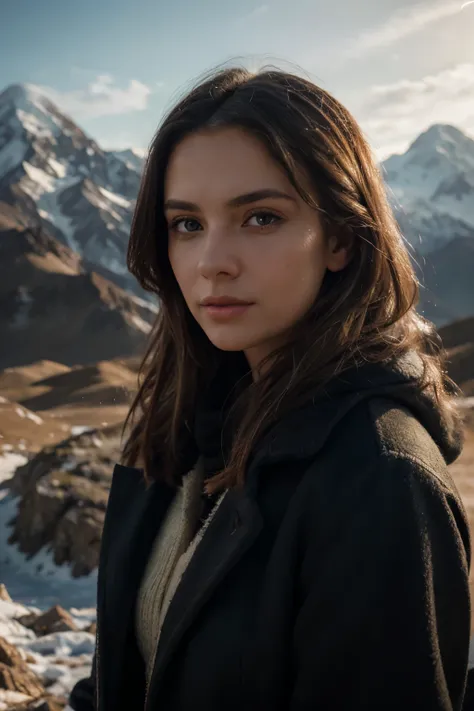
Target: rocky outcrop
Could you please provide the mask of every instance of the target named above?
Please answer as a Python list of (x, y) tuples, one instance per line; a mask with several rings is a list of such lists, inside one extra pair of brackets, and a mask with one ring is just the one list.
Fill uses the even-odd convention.
[(58, 711), (65, 708), (71, 690), (76, 681), (89, 675), (95, 641), (95, 637), (87, 631), (94, 616), (87, 610), (84, 619), (80, 614), (74, 618), (69, 612), (57, 605), (42, 614), (39, 609), (4, 600), (0, 602), (0, 627), (3, 635), (0, 639), (0, 711)]
[(46, 546), (51, 549), (56, 565), (70, 564), (73, 577), (86, 576), (98, 566), (100, 542), (114, 463), (120, 458), (120, 425), (80, 434), (70, 438), (53, 447), (46, 447), (23, 466), (19, 467), (10, 483), (10, 492), (19, 497), (18, 512), (13, 522), (9, 543), (16, 543), (24, 554), (33, 556)]
[(18, 692), (34, 698), (40, 697), (45, 691), (44, 687), (39, 678), (31, 671), (19, 652), (15, 647), (7, 642), (4, 638), (0, 637), (0, 688), (7, 691)]
[(45, 696), (40, 701), (36, 701), (25, 703), (11, 707), (11, 711), (60, 711), (65, 708), (66, 699), (50, 696)]
[(74, 631), (78, 631), (78, 627), (74, 622), (70, 614), (57, 604), (41, 615), (31, 614), (17, 618), (17, 621), (26, 627), (34, 631), (37, 636), (43, 636), (57, 632)]

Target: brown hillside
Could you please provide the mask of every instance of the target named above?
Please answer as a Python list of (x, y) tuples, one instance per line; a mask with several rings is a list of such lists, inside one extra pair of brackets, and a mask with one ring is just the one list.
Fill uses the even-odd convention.
[(68, 365), (86, 364), (139, 354), (142, 350), (156, 312), (156, 308), (129, 294), (98, 274), (84, 270), (80, 257), (43, 231), (33, 229), (13, 230), (0, 231), (0, 299), (2, 306), (0, 317), (0, 341), (8, 346), (0, 350), (0, 368), (21, 366), (42, 360), (54, 361)]

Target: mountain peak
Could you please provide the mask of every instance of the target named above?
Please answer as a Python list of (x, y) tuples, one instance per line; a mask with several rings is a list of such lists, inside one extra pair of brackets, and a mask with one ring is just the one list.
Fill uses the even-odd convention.
[(453, 125), (445, 124), (435, 124), (419, 135), (411, 145), (408, 151), (420, 149), (435, 149), (437, 146), (456, 143), (455, 144), (461, 145), (470, 140), (462, 131)]
[(472, 239), (474, 227), (474, 140), (453, 125), (435, 124), (421, 134), (410, 146), (406, 153), (390, 157), (383, 164), (384, 176), (389, 189), (388, 194), (400, 226), (406, 238), (420, 253), (426, 253), (442, 247), (456, 237)]
[(117, 159), (125, 165), (141, 174), (145, 161), (145, 151), (137, 148), (130, 148), (116, 151), (110, 151), (109, 154)]
[(40, 105), (43, 109), (46, 105), (51, 103), (49, 100), (39, 87), (35, 85), (27, 83), (17, 83), (9, 86), (2, 92), (0, 94), (0, 105), (8, 103), (15, 105), (16, 108), (23, 108), (25, 104), (31, 104)]

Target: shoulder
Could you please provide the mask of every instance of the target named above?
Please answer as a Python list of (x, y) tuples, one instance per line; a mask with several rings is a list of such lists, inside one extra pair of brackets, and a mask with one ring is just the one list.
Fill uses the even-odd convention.
[(321, 500), (321, 489), (335, 509), (345, 503), (349, 508), (357, 501), (367, 507), (376, 506), (387, 497), (407, 496), (407, 500), (418, 487), (437, 492), (440, 497), (448, 497), (455, 507), (463, 511), (460, 497), (440, 449), (428, 431), (411, 410), (392, 399), (377, 396), (360, 402), (338, 423), (329, 436), (323, 449), (310, 464), (301, 483), (311, 507)]
[(352, 545), (361, 547), (367, 552), (387, 546), (395, 551), (404, 541), (408, 547), (425, 535), (446, 541), (451, 540), (462, 553), (464, 564), (470, 558), (470, 536), (466, 511), (444, 460), (436, 444), (427, 431), (412, 413), (394, 401), (377, 398), (359, 404), (334, 428), (323, 449), (309, 464), (299, 484), (291, 503), (292, 516), (298, 523), (304, 545), (317, 548), (330, 541), (347, 541), (348, 551)]
[(349, 458), (353, 455), (363, 459), (365, 464), (380, 464), (397, 460), (404, 460), (422, 468), (441, 474), (447, 471), (446, 462), (437, 444), (427, 429), (412, 411), (395, 400), (380, 396), (376, 396), (362, 401), (351, 410), (330, 435), (328, 442), (329, 449), (334, 452), (344, 450)]

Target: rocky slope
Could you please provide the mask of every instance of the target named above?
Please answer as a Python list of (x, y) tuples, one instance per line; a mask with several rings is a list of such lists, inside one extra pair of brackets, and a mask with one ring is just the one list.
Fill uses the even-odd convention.
[(137, 285), (127, 272), (124, 258), (134, 203), (137, 194), (143, 162), (139, 156), (130, 151), (108, 152), (103, 150), (35, 87), (27, 85), (12, 85), (0, 94), (0, 200), (19, 207), (54, 236), (77, 252), (91, 264), (104, 269), (111, 278), (117, 277), (121, 286), (126, 283), (131, 290), (137, 290)]
[(19, 223), (24, 215), (20, 210), (9, 212), (9, 221), (17, 220), (14, 229), (2, 229), (2, 217), (0, 213), (0, 302), (2, 306), (0, 313), (0, 341), (7, 345), (0, 350), (0, 368), (22, 365), (45, 359), (72, 365), (137, 354), (142, 347), (158, 310), (156, 306), (122, 289), (102, 276), (86, 268), (81, 257), (41, 228), (22, 228)]
[(68, 599), (71, 605), (93, 605), (95, 598), (95, 576), (105, 508), (114, 464), (120, 459), (122, 425), (137, 385), (138, 357), (109, 361), (102, 361), (91, 366), (67, 366), (49, 361), (42, 361), (25, 366), (0, 371), (0, 452), (0, 554), (1, 580), (9, 585), (16, 599), (26, 603), (41, 599), (41, 604), (51, 604)]
[[(9, 483), (9, 496), (17, 505), (16, 513), (9, 523), (11, 527), (8, 544), (15, 544), (19, 552), (31, 558), (45, 548), (51, 553), (53, 563), (58, 566), (68, 565), (73, 578), (87, 575), (97, 568), (101, 534), (113, 468), (120, 455), (120, 425), (89, 431), (68, 438), (54, 446), (46, 447), (17, 470)], [(3, 565), (8, 565), (4, 558)]]
[(45, 612), (33, 607), (26, 607), (12, 601), (5, 586), (0, 585), (0, 711), (30, 711), (58, 711), (65, 708), (70, 691), (75, 682), (89, 673), (95, 640), (95, 610), (73, 610), (69, 612), (57, 605)]

